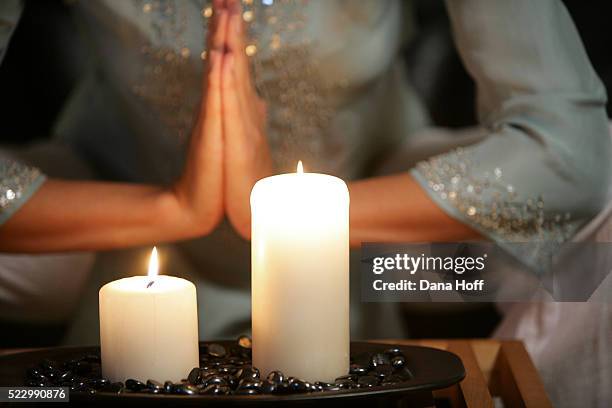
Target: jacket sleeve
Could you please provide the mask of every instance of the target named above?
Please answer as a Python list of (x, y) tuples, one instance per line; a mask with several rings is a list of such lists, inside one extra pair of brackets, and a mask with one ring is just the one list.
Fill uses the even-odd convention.
[[(597, 214), (605, 203), (610, 177), (611, 145), (605, 108), (606, 98), (604, 87), (592, 67), (570, 16), (560, 0), (455, 0), (447, 2), (455, 41), (464, 64), (475, 81), (477, 88), (479, 123), (489, 134), (484, 140), (476, 144), (434, 157), (417, 165), (411, 173), (439, 206), (453, 217), (469, 225), (499, 244), (525, 263), (537, 269), (585, 223)], [(513, 242), (527, 242), (531, 245), (515, 246)]]
[[(37, 169), (18, 162), (0, 154), (0, 226), (5, 222), (25, 203), (44, 182), (45, 176)], [(5, 54), (12, 34), (17, 24), (22, 11), (22, 2), (17, 0), (5, 0), (0, 3), (0, 64), (1, 64)]]

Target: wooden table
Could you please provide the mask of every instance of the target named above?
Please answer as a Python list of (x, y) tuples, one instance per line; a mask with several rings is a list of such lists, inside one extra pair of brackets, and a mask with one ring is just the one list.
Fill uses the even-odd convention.
[[(494, 408), (494, 399), (502, 399), (505, 408), (523, 407), (528, 408), (547, 408), (552, 407), (537, 371), (521, 341), (509, 341), (486, 339), (446, 340), (441, 339), (423, 340), (407, 340), (391, 339), (389, 340), (375, 340), (376, 342), (403, 345), (421, 345), (450, 351), (458, 355), (463, 362), (466, 372), (466, 378), (455, 386), (434, 392), (435, 405), (468, 408)], [(0, 355), (30, 350), (22, 349), (0, 350)]]
[(438, 404), (452, 407), (481, 408), (494, 408), (494, 399), (500, 398), (506, 408), (520, 407), (533, 408), (547, 408), (552, 407), (538, 373), (521, 341), (482, 339), (450, 340), (377, 340), (377, 342), (404, 345), (421, 345), (450, 351), (458, 355), (463, 362), (466, 372), (466, 378), (455, 386), (434, 392), (434, 398)]

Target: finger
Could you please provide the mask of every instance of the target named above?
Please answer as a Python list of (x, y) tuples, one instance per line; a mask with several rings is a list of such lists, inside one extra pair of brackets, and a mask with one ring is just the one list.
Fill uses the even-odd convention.
[(239, 0), (226, 0), (226, 6), (229, 11), (233, 13), (241, 13), (241, 4)]
[(227, 41), (229, 50), (235, 55), (235, 69), (238, 76), (237, 81), (237, 85), (247, 98), (253, 105), (257, 96), (251, 77), (250, 62), (245, 52), (245, 45), (244, 24), (241, 15), (232, 12), (229, 17)]
[[(232, 61), (234, 61), (233, 69), (225, 71), (223, 75), (232, 76), (229, 88), (233, 93), (234, 105), (233, 109), (238, 112), (243, 128), (237, 129), (243, 137), (247, 137), (253, 142), (261, 142), (265, 139), (266, 117), (266, 105), (255, 93), (251, 88), (247, 93), (244, 84), (250, 83), (248, 78), (244, 79), (238, 70), (235, 62), (237, 58)], [(223, 95), (228, 92), (224, 88)], [(224, 120), (228, 118), (224, 116)]]
[(221, 76), (222, 86), (222, 96), (223, 132), (226, 137), (233, 139), (244, 135), (243, 111), (241, 106), (240, 97), (240, 93), (237, 88), (235, 72), (235, 58), (234, 54), (226, 54), (223, 59), (222, 63), (223, 67)]
[(241, 70), (248, 69), (248, 59), (245, 52), (246, 47), (245, 28), (244, 22), (242, 17), (240, 4), (238, 3), (229, 7), (228, 6), (229, 14), (227, 41), (228, 50), (236, 55), (236, 69)]
[(235, 68), (239, 74), (239, 78), (245, 78), (247, 82), (239, 81), (237, 84), (245, 86), (245, 90), (250, 97), (255, 96), (254, 88), (251, 82), (249, 57), (246, 54), (246, 29), (244, 21), (242, 17), (242, 9), (240, 1), (236, 0), (227, 0), (227, 8), (229, 12), (228, 32), (226, 41), (229, 51), (234, 53), (236, 57), (235, 64)]
[(208, 30), (206, 41), (206, 49), (210, 51), (211, 49), (222, 50), (226, 49), (226, 42), (227, 28), (229, 13), (226, 4), (226, 0), (215, 0), (213, 4), (213, 14), (210, 20)]
[(235, 58), (233, 54), (225, 54), (222, 62), (221, 85), (223, 112), (224, 118), (229, 119), (225, 122), (235, 122), (237, 117), (240, 113), (238, 101), (238, 94), (236, 91), (236, 85), (234, 72)]
[(218, 14), (218, 16), (215, 30), (211, 38), (211, 47), (208, 49), (214, 49), (218, 51), (223, 51), (226, 47), (226, 43), (227, 27), (229, 15), (226, 9), (221, 9)]
[(234, 10), (232, 10), (229, 17), (228, 28), (228, 36), (227, 41), (230, 52), (234, 57), (234, 63), (233, 70), (235, 91), (241, 107), (243, 115), (248, 116), (249, 123), (257, 123), (261, 129), (265, 123), (265, 115), (261, 114), (260, 106), (262, 102), (257, 93), (253, 84), (250, 66), (250, 62), (245, 52), (245, 47), (244, 24), (241, 15)]
[(212, 47), (212, 39), (217, 29), (218, 25), (218, 17), (221, 10), (226, 9), (226, 0), (213, 0), (212, 7), (212, 15), (209, 17), (208, 22), (207, 30), (206, 43), (205, 45), (207, 50), (210, 50)]
[(220, 132), (221, 128), (222, 107), (221, 102), (221, 80), (222, 58), (222, 53), (216, 50), (211, 50), (209, 60), (209, 70), (205, 82), (206, 84), (205, 95), (202, 108), (205, 121), (206, 131)]
[[(245, 60), (247, 59), (245, 51), (246, 43), (244, 22), (240, 12), (235, 11), (235, 9), (230, 9), (229, 16), (227, 39), (228, 51), (235, 53), (238, 58)], [(239, 64), (243, 61), (235, 61)]]

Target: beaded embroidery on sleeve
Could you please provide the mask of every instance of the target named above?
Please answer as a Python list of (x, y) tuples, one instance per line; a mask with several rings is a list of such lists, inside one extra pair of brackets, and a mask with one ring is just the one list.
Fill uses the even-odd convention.
[(0, 158), (0, 222), (4, 221), (12, 211), (14, 211), (28, 196), (36, 186), (36, 184), (42, 181), (44, 177), (38, 169), (24, 165), (18, 162), (8, 159)]
[[(456, 149), (446, 154), (434, 157), (419, 163), (412, 172), (435, 200), (446, 210), (457, 218), (495, 241), (514, 255), (529, 265), (542, 269), (548, 265), (557, 250), (574, 235), (580, 224), (567, 212), (562, 214), (548, 212), (542, 196), (522, 198), (518, 187), (504, 180), (503, 169), (497, 166), (481, 173), (474, 171), (476, 160), (472, 147)], [(511, 243), (528, 243), (531, 245), (515, 246)], [(528, 249), (529, 253), (513, 253), (518, 250), (523, 251)]]

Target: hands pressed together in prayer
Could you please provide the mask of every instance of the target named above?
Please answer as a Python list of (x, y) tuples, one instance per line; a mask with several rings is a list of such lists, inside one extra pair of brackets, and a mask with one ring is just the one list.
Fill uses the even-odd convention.
[[(272, 162), (266, 136), (266, 106), (256, 92), (252, 82), (246, 52), (245, 29), (239, 0), (214, 0), (206, 44), (208, 53), (204, 66), (202, 82), (202, 96), (196, 123), (192, 133), (185, 166), (180, 178), (170, 187), (134, 183), (89, 181), (71, 181), (49, 178), (36, 192), (0, 229), (0, 251), (15, 252), (43, 252), (85, 250), (101, 250), (174, 241), (199, 237), (211, 233), (223, 218), (227, 217), (237, 233), (246, 239), (250, 238), (250, 193), (255, 181), (272, 174)], [(466, 239), (477, 236), (474, 231), (447, 215), (437, 207), (408, 173), (350, 182), (351, 206), (351, 244), (356, 245), (363, 241), (395, 242)]]
[[(266, 105), (258, 96), (252, 82), (246, 53), (245, 32), (239, 0), (215, 0), (207, 41), (208, 56), (203, 79), (204, 89), (199, 118), (192, 137), (189, 159), (183, 176), (176, 185), (177, 195), (197, 215), (203, 235), (212, 230), (225, 215), (238, 233), (245, 238), (250, 238), (250, 192), (256, 181), (272, 173), (272, 163), (266, 137)], [(351, 243), (357, 245), (364, 240), (397, 241), (451, 239), (476, 236), (472, 230), (443, 213), (407, 173), (349, 183), (351, 198)]]
[(203, 75), (203, 93), (198, 119), (193, 132), (185, 171), (175, 187), (176, 195), (183, 204), (194, 212), (197, 222), (203, 225), (205, 230), (211, 229), (226, 215), (237, 232), (247, 239), (250, 235), (250, 211), (249, 198), (251, 189), (256, 181), (271, 174), (272, 166), (266, 138), (266, 108), (264, 102), (257, 94), (251, 80), (249, 62), (245, 52), (245, 32), (239, 0), (215, 0), (213, 4), (213, 15), (210, 21), (207, 43), (208, 52)]
[(245, 50), (245, 32), (239, 0), (214, 0), (206, 44), (208, 54), (204, 65), (202, 83), (202, 96), (196, 123), (192, 133), (185, 166), (181, 177), (170, 187), (130, 183), (90, 181), (71, 181), (49, 178), (36, 193), (0, 230), (0, 250), (22, 252), (111, 249), (146, 244), (167, 242), (197, 237), (211, 233), (225, 215), (239, 234), (247, 239), (250, 235), (250, 191), (256, 181), (271, 174), (272, 166), (265, 133), (266, 111), (263, 101), (258, 97), (251, 81), (249, 63)]

